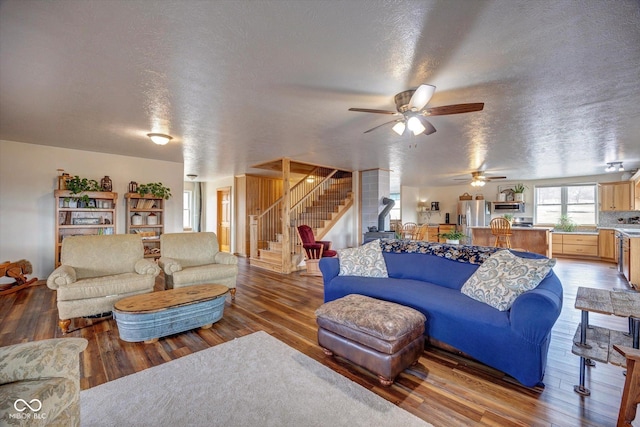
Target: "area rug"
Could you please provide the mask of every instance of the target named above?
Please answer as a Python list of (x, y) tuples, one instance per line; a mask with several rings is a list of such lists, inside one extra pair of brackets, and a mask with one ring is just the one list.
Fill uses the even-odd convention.
[(276, 426), (364, 426), (431, 426), (429, 424), (265, 333), (258, 332), (101, 385), (81, 392), (81, 425), (86, 426)]

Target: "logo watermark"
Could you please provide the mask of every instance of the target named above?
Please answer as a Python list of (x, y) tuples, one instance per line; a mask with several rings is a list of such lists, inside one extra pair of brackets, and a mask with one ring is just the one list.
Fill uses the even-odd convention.
[(28, 420), (32, 419), (37, 420), (42, 420), (47, 418), (47, 413), (40, 413), (42, 406), (42, 402), (38, 399), (32, 399), (28, 402), (23, 399), (17, 399), (14, 403), (14, 408), (18, 413), (10, 413), (9, 418), (13, 419)]

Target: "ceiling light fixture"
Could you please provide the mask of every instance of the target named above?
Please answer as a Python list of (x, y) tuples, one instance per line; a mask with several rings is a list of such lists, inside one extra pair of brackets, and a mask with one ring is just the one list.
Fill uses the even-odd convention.
[(409, 118), (407, 122), (407, 126), (414, 134), (416, 136), (424, 132), (426, 129), (421, 122), (416, 116), (413, 116)]
[(482, 187), (487, 183), (483, 180), (476, 180), (478, 179), (471, 181), (471, 186), (476, 187)]
[(623, 162), (608, 162), (606, 167), (605, 170), (607, 172), (613, 172), (615, 171), (622, 172), (624, 171)]
[(166, 145), (169, 141), (173, 139), (171, 136), (165, 134), (159, 133), (148, 133), (147, 135), (155, 144), (160, 145)]
[(392, 130), (401, 136), (403, 135), (406, 127), (404, 122), (398, 122), (397, 124), (392, 127)]
[(196, 177), (197, 178), (198, 175), (194, 174), (188, 174), (186, 176), (191, 180), (193, 181)]

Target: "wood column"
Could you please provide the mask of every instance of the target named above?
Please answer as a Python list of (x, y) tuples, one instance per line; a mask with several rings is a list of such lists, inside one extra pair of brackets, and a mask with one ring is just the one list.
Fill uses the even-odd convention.
[(291, 249), (290, 216), (291, 212), (290, 175), (290, 158), (283, 158), (282, 161), (283, 197), (282, 212), (282, 270), (284, 274), (288, 274), (292, 272), (291, 257)]

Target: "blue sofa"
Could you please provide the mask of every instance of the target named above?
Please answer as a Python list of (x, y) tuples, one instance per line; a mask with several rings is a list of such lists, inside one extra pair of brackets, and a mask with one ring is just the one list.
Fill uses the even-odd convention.
[[(325, 303), (350, 294), (360, 294), (409, 306), (423, 313), (427, 318), (424, 331), (427, 336), (456, 348), (475, 359), (510, 375), (526, 386), (532, 387), (542, 383), (551, 336), (551, 330), (561, 311), (563, 294), (562, 285), (552, 269), (537, 287), (518, 296), (509, 310), (500, 311), (482, 302), (477, 301), (459, 292), (463, 285), (482, 263), (482, 259), (465, 259), (457, 256), (463, 248), (480, 251), (487, 257), (497, 249), (493, 248), (458, 245), (433, 244), (404, 241), (401, 251), (395, 244), (395, 252), (382, 250), (389, 278), (379, 278), (340, 276), (340, 258), (323, 258), (319, 264), (323, 277)], [(516, 255), (526, 258), (545, 258), (539, 254), (511, 251)], [(425, 247), (437, 248), (440, 254), (425, 253)]]

